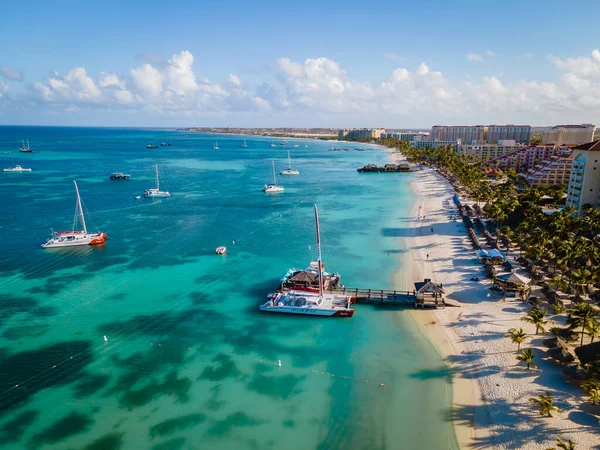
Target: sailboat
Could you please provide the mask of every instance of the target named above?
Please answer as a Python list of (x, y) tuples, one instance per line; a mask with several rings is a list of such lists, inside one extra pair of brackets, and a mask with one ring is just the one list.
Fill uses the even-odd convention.
[(155, 165), (156, 181), (156, 188), (154, 188), (148, 189), (144, 191), (144, 197), (147, 198), (163, 198), (170, 197), (170, 193), (167, 191), (160, 191), (159, 178), (157, 165)]
[[(68, 231), (52, 232), (52, 235), (45, 244), (42, 245), (42, 248), (50, 248), (67, 247), (87, 245), (93, 245), (104, 244), (107, 237), (106, 233), (99, 232), (91, 234), (88, 233), (83, 212), (82, 204), (76, 181), (74, 182), (77, 198), (76, 208), (72, 230)], [(82, 230), (77, 232), (75, 229), (79, 219)]]
[(263, 192), (268, 193), (279, 193), (284, 191), (284, 187), (280, 186), (277, 185), (277, 183), (274, 165), (274, 161), (272, 161), (272, 167), (273, 171), (274, 183), (272, 184), (268, 184), (264, 185), (263, 190)]
[(274, 312), (292, 314), (300, 314), (325, 317), (352, 317), (355, 311), (350, 308), (351, 298), (347, 296), (323, 292), (323, 269), (321, 253), (320, 231), (317, 205), (314, 203), (314, 208), (316, 227), (316, 237), (318, 257), (317, 263), (318, 271), (318, 279), (319, 287), (318, 292), (312, 292), (292, 289), (271, 295), (267, 302), (259, 306), (259, 310), (267, 312)]
[(216, 140), (213, 147), (214, 150), (218, 150), (220, 149)]
[(244, 148), (248, 147), (247, 146), (245, 139), (244, 140), (242, 146)]
[(297, 170), (292, 170), (290, 154), (289, 150), (288, 152), (288, 168), (280, 172), (280, 175), (299, 175), (299, 171)]
[(33, 152), (33, 150), (30, 146), (29, 142), (27, 139), (27, 144), (25, 144), (25, 140), (22, 140), (22, 146), (19, 150), (21, 151), (19, 152)]

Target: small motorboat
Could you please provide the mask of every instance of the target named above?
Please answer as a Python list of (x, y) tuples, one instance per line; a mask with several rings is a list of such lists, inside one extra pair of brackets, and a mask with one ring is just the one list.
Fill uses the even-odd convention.
[(271, 145), (270, 143), (270, 147), (276, 147), (276, 144), (272, 143)]
[(159, 145), (161, 146), (171, 146), (171, 143), (168, 143), (164, 142)]
[(6, 172), (30, 172), (33, 170), (30, 168), (23, 168), (19, 165), (17, 165), (13, 168), (4, 168), (3, 171)]
[(158, 148), (158, 146), (150, 144), (149, 144), (145, 147), (148, 149), (154, 149)]
[(226, 246), (218, 246), (216, 249), (215, 253), (218, 255), (225, 255), (227, 250)]
[(138, 195), (133, 198), (137, 199), (141, 199), (142, 198), (141, 195)]
[(116, 173), (111, 173), (109, 177), (112, 180), (126, 180), (130, 178), (130, 174), (126, 174), (119, 172), (114, 172)]

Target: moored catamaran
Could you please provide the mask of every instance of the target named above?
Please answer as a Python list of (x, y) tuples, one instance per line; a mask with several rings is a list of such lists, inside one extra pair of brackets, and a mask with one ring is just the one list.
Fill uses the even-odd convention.
[[(88, 233), (81, 200), (76, 180), (74, 182), (77, 198), (76, 208), (72, 230), (68, 231), (52, 232), (52, 236), (46, 243), (42, 245), (42, 248), (51, 248), (68, 247), (88, 245), (95, 245), (104, 244), (108, 235), (99, 231), (96, 233)], [(77, 222), (79, 219), (82, 230), (76, 232)]]
[(318, 291), (314, 292), (306, 290), (298, 290), (292, 289), (274, 294), (269, 296), (268, 301), (259, 307), (260, 311), (293, 314), (300, 314), (327, 317), (352, 317), (355, 311), (350, 308), (351, 298), (343, 295), (339, 295), (323, 292), (323, 269), (321, 255), (320, 230), (317, 205), (315, 203), (314, 207), (316, 227), (316, 236), (318, 256), (317, 264), (318, 276)]

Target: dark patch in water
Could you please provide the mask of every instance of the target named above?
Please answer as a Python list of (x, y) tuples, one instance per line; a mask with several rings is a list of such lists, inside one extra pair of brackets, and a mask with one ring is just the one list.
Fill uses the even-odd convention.
[(46, 444), (54, 444), (74, 435), (81, 433), (90, 429), (93, 421), (89, 416), (75, 412), (73, 412), (59, 420), (45, 430), (33, 436), (30, 443), (36, 448)]
[(29, 314), (35, 317), (50, 317), (55, 315), (58, 313), (58, 309), (52, 306), (40, 306), (36, 308), (35, 308), (30, 311), (29, 310)]
[(22, 412), (15, 418), (5, 423), (0, 430), (0, 443), (6, 443), (18, 441), (29, 426), (33, 424), (39, 414), (39, 411), (33, 410), (27, 410)]
[(198, 380), (205, 379), (212, 381), (221, 381), (227, 378), (233, 378), (237, 376), (241, 373), (237, 368), (235, 364), (228, 355), (221, 353), (214, 358), (215, 364), (206, 367), (198, 378)]
[(294, 420), (289, 419), (291, 420), (286, 420), (282, 422), (283, 427), (292, 428), (296, 425), (295, 424)]
[(81, 398), (89, 396), (101, 389), (107, 384), (110, 379), (109, 375), (102, 374), (100, 375), (89, 375), (86, 377), (81, 379), (76, 383), (74, 396), (77, 398)]
[(0, 294), (0, 320), (4, 322), (6, 320), (19, 313), (25, 313), (33, 309), (38, 305), (38, 301), (30, 297), (19, 297), (6, 294)]
[(149, 428), (149, 433), (152, 439), (158, 436), (162, 437), (169, 436), (178, 431), (194, 427), (202, 423), (206, 420), (206, 415), (201, 413), (197, 413), (178, 417), (161, 422)]
[[(30, 397), (41, 391), (50, 387), (72, 383), (79, 379), (81, 373), (92, 360), (89, 341), (71, 341), (53, 345), (36, 350), (23, 352), (12, 355), (0, 354), (0, 392), (4, 393), (0, 398), (0, 415), (10, 409), (14, 410), (19, 405), (26, 402)], [(14, 388), (15, 384), (20, 386)]]
[(87, 271), (83, 271), (85, 272), (66, 275), (52, 277), (47, 279), (44, 285), (30, 288), (26, 292), (51, 295), (59, 293), (60, 291), (77, 282), (86, 280), (89, 276)]
[(170, 372), (167, 376), (164, 382), (160, 383), (153, 380), (146, 386), (138, 390), (132, 390), (128, 391), (121, 397), (120, 402), (121, 406), (131, 410), (138, 407), (143, 406), (149, 403), (153, 400), (164, 395), (169, 395), (176, 398), (178, 403), (185, 403), (189, 401), (189, 390), (192, 384), (191, 380), (186, 377), (178, 379), (176, 372)]
[(110, 433), (103, 436), (84, 447), (84, 450), (120, 450), (123, 446), (124, 443), (123, 440), (124, 433), (120, 433), (114, 432), (115, 433)]
[(202, 292), (195, 291), (188, 294), (188, 296), (194, 305), (213, 304), (218, 303), (223, 297), (218, 295)]
[(111, 295), (106, 298), (108, 300), (123, 300), (127, 297), (127, 293), (117, 293), (112, 295)]
[(228, 415), (226, 419), (218, 421), (208, 430), (208, 433), (215, 436), (222, 436), (231, 432), (234, 427), (248, 427), (260, 425), (267, 422), (262, 420), (251, 417), (240, 411), (235, 413)]
[(250, 381), (248, 385), (248, 388), (260, 394), (282, 399), (288, 399), (301, 392), (301, 388), (300, 390), (297, 385), (307, 377), (304, 376), (297, 377), (293, 375), (275, 376), (271, 377), (260, 374), (255, 374)]
[(218, 385), (213, 386), (210, 390), (212, 394), (207, 403), (207, 408), (212, 411), (216, 411), (222, 407), (226, 402), (218, 400), (221, 392), (222, 386), (221, 384), (216, 384)]
[(169, 440), (162, 443), (157, 444), (152, 447), (151, 450), (180, 450), (183, 446), (185, 443), (186, 438), (174, 438)]
[(34, 325), (29, 321), (23, 321), (24, 325), (18, 325), (8, 328), (3, 331), (2, 335), (5, 339), (13, 341), (25, 338), (32, 338), (39, 337), (49, 331), (50, 327), (48, 324), (32, 326)]

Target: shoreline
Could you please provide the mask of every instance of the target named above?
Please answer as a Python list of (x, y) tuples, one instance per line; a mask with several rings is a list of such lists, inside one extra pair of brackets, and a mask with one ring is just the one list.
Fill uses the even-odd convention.
[[(491, 282), (486, 277), (460, 219), (450, 219), (450, 215), (458, 216), (452, 201), (453, 188), (443, 177), (431, 169), (422, 170), (411, 185), (417, 197), (412, 211), (411, 230), (405, 241), (407, 251), (403, 264), (405, 268), (409, 264), (412, 269), (396, 275), (397, 282), (403, 282), (412, 287), (414, 281), (430, 278), (437, 283), (442, 283), (447, 298), (461, 306), (442, 309), (416, 310), (410, 312), (421, 332), (433, 345), (443, 358), (448, 368), (452, 385), (453, 407), (448, 419), (454, 423), (459, 448), (477, 448), (543, 450), (556, 445), (556, 439), (573, 440), (578, 450), (599, 448), (600, 406), (593, 407), (577, 384), (569, 381), (563, 374), (561, 366), (547, 357), (543, 342), (549, 335), (535, 335), (535, 327), (520, 320), (529, 308), (528, 304), (509, 298), (504, 301), (489, 297)], [(510, 328), (523, 328), (529, 337), (523, 347), (533, 349), (539, 369), (527, 369), (516, 361), (517, 347), (504, 336)], [(562, 409), (551, 417), (541, 417), (538, 410), (529, 402), (529, 398), (550, 391), (554, 397), (554, 404)], [(417, 221), (418, 212), (426, 218)], [(479, 277), (480, 281), (471, 281), (471, 277)]]

